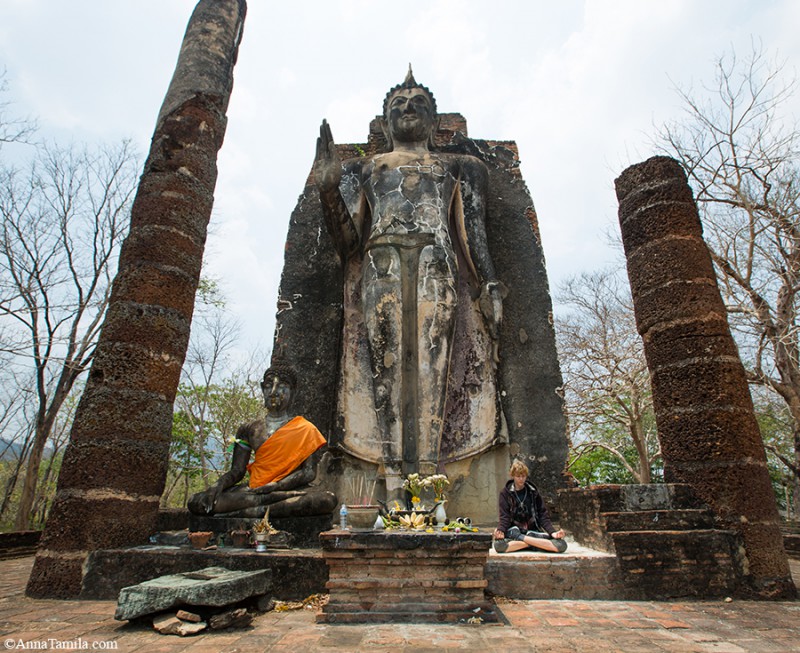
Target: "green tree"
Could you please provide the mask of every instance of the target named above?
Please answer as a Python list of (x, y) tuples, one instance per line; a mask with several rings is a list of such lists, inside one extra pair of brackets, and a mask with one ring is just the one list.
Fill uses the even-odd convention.
[(167, 490), (162, 497), (162, 506), (184, 506), (193, 492), (206, 489), (229, 467), (231, 454), (228, 450), (239, 426), (257, 418), (264, 412), (258, 381), (238, 374), (234, 373), (223, 380), (221, 384), (207, 387), (181, 384), (176, 401), (176, 408), (173, 414), (173, 426)]
[(641, 340), (636, 330), (629, 292), (617, 269), (589, 274), (583, 274), (569, 280), (561, 287), (558, 298), (570, 311), (556, 321), (557, 342), (564, 380), (565, 399), (575, 458), (602, 448), (608, 455), (614, 456), (634, 483), (648, 483), (653, 480), (652, 471), (655, 460), (660, 456), (654, 421), (649, 376)]
[(770, 474), (779, 507), (784, 510), (788, 519), (799, 517), (794, 509), (795, 477), (797, 472), (794, 461), (791, 456), (793, 435), (793, 420), (784, 401), (771, 391), (761, 386), (754, 386), (752, 391), (756, 416), (767, 453), (767, 460)]

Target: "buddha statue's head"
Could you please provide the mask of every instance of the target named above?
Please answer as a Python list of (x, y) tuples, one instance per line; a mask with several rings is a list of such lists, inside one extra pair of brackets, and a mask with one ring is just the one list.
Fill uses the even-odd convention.
[(266, 407), (272, 413), (282, 413), (288, 409), (297, 384), (296, 376), (293, 369), (288, 364), (281, 362), (274, 362), (266, 371), (261, 385)]
[(417, 142), (426, 142), (429, 148), (433, 148), (433, 137), (435, 133), (438, 121), (435, 98), (428, 88), (415, 81), (410, 65), (405, 81), (389, 90), (384, 100), (382, 125), (387, 141), (389, 150), (393, 149), (396, 142), (412, 143)]

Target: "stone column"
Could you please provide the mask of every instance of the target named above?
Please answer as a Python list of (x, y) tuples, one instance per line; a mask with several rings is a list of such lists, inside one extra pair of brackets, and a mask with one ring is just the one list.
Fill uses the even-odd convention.
[(658, 431), (664, 460), (666, 481), (689, 483), (699, 497), (714, 509), (723, 527), (740, 533), (747, 557), (749, 590), (762, 597), (787, 598), (796, 595), (779, 529), (779, 518), (766, 464), (766, 457), (742, 364), (732, 338), (693, 196), (682, 168), (673, 158), (655, 157), (629, 168), (615, 181), (621, 229), (638, 330), (643, 339), (651, 379)]
[(142, 544), (155, 529), (160, 499), (165, 484), (172, 423), (172, 407), (186, 350), (217, 174), (216, 155), (223, 141), (234, 66), (247, 6), (245, 0), (200, 0), (189, 22), (172, 81), (159, 114), (149, 154), (132, 209), (130, 231), (123, 244), (111, 298), (87, 383), (77, 410), (54, 501), (26, 590), (31, 597), (74, 598), (80, 592), (83, 563), (90, 550)]

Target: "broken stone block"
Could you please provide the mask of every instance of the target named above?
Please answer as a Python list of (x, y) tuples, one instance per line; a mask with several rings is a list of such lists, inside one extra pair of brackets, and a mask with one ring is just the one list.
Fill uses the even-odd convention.
[(234, 604), (252, 597), (268, 593), (271, 588), (272, 572), (268, 569), (248, 572), (232, 571), (219, 567), (210, 567), (203, 570), (159, 577), (133, 586), (123, 588), (120, 592), (115, 617), (118, 621), (128, 620), (178, 607), (189, 606), (206, 606), (219, 607)]
[(198, 614), (184, 610), (178, 610), (176, 614), (179, 620), (186, 621), (196, 623), (203, 621), (202, 617)]
[(181, 620), (175, 613), (170, 613), (160, 617), (156, 617), (153, 621), (153, 626), (155, 630), (164, 635), (178, 635), (182, 637), (196, 634), (203, 631), (207, 628), (207, 624), (204, 622), (193, 623)]
[(252, 621), (252, 617), (244, 607), (213, 615), (209, 620), (209, 625), (212, 630), (219, 630), (231, 627), (242, 628), (248, 626)]

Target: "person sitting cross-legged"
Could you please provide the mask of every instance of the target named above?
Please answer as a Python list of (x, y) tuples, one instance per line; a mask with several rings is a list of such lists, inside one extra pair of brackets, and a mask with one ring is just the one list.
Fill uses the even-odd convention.
[(515, 460), (510, 469), (511, 479), (500, 493), (499, 500), (499, 522), (494, 534), (494, 549), (499, 553), (512, 552), (531, 547), (551, 552), (562, 553), (567, 549), (567, 544), (564, 540), (564, 530), (555, 530), (543, 500), (537, 489), (528, 479), (529, 470), (526, 465), (519, 460)]

